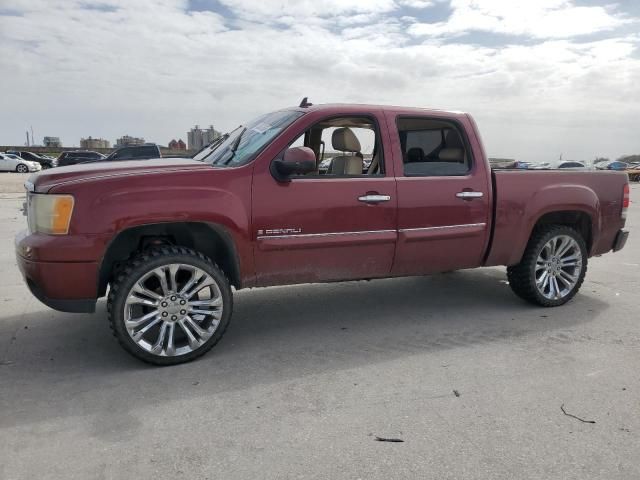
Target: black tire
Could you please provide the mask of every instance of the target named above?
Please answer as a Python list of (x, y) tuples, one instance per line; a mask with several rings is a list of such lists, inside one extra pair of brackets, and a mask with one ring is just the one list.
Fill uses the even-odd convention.
[(47, 164), (41, 164), (42, 170), (48, 169), (51, 168), (51, 165)]
[[(150, 364), (163, 366), (179, 364), (191, 361), (205, 354), (221, 339), (230, 322), (233, 308), (233, 297), (229, 282), (222, 270), (207, 257), (196, 251), (185, 247), (169, 246), (162, 246), (142, 253), (131, 259), (119, 272), (115, 281), (111, 284), (107, 302), (108, 319), (113, 333), (123, 348), (133, 356)], [(186, 354), (171, 356), (161, 356), (149, 352), (137, 344), (130, 336), (125, 326), (125, 301), (131, 289), (143, 275), (161, 266), (177, 263), (185, 264), (197, 267), (213, 277), (220, 291), (224, 304), (222, 316), (216, 329), (212, 336), (198, 348)]]
[[(546, 225), (535, 230), (530, 239), (520, 263), (507, 268), (507, 273), (509, 284), (513, 292), (523, 299), (531, 303), (545, 307), (554, 307), (562, 305), (572, 299), (579, 290), (584, 280), (587, 269), (587, 251), (585, 241), (581, 235), (573, 228), (562, 225)], [(568, 293), (560, 298), (554, 299), (548, 298), (541, 293), (536, 284), (536, 263), (541, 251), (550, 240), (561, 235), (571, 237), (578, 245), (582, 258), (577, 280)]]
[(26, 165), (22, 164), (18, 164), (16, 167), (16, 172), (19, 173), (28, 173), (29, 171), (28, 167)]

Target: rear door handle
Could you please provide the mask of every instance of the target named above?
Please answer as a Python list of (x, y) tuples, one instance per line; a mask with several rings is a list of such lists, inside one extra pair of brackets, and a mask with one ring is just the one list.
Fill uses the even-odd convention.
[(476, 198), (480, 198), (484, 196), (483, 192), (471, 191), (464, 191), (456, 193), (456, 197), (466, 200), (470, 200)]
[(386, 202), (391, 200), (391, 197), (389, 195), (373, 194), (369, 194), (358, 197), (358, 201), (370, 204), (377, 204), (382, 202)]

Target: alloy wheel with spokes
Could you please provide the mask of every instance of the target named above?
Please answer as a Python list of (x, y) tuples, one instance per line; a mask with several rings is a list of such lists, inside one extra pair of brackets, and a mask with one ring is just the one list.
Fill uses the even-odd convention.
[(131, 288), (124, 307), (125, 325), (130, 336), (141, 348), (156, 355), (165, 356), (182, 355), (193, 351), (200, 347), (212, 336), (219, 324), (223, 311), (223, 302), (220, 290), (213, 278), (204, 271), (194, 266), (183, 264), (169, 264), (157, 268), (146, 274)]
[(588, 262), (586, 242), (580, 233), (570, 226), (562, 225), (544, 225), (534, 230), (519, 264), (507, 267), (507, 274), (510, 286), (514, 293), (526, 300), (541, 306), (550, 307), (562, 305), (571, 299), (578, 291), (584, 280)]
[(19, 173), (28, 173), (28, 171), (29, 171), (27, 166), (21, 163), (16, 167), (16, 171)]
[(223, 273), (203, 255), (188, 249), (177, 247), (163, 247), (134, 259), (115, 283), (109, 296), (109, 310), (112, 327), (117, 337), (126, 349), (143, 360), (162, 365), (180, 363), (190, 360), (204, 353), (218, 341), (229, 321), (232, 299), (229, 285)]
[(580, 247), (574, 239), (567, 235), (559, 235), (552, 238), (544, 245), (539, 254), (536, 263), (536, 285), (540, 293), (546, 298), (553, 300), (561, 299), (570, 293), (576, 285), (579, 278), (582, 265), (582, 255)]

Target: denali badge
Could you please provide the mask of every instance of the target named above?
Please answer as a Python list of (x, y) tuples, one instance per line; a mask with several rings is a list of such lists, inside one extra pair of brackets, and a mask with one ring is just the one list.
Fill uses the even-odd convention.
[(277, 228), (275, 229), (258, 230), (257, 234), (260, 236), (263, 235), (280, 235), (299, 234), (302, 232), (302, 228)]

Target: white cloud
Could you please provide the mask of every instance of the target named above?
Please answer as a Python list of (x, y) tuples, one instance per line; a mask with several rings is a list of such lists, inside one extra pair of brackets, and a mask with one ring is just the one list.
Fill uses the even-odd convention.
[[(344, 2), (336, 0), (295, 2), (276, 1), (257, 4), (241, 0), (223, 0), (235, 15), (231, 21), (214, 12), (189, 12), (184, 0), (107, 0), (99, 2), (103, 10), (81, 8), (87, 1), (32, 1), (11, 3), (20, 16), (0, 16), (0, 71), (4, 71), (0, 123), (0, 143), (22, 143), (25, 129), (33, 124), (37, 137), (59, 135), (67, 145), (77, 145), (80, 136), (102, 136), (112, 140), (126, 133), (164, 144), (172, 138), (183, 137), (194, 123), (211, 124), (224, 131), (259, 113), (297, 103), (307, 94), (313, 102), (387, 103), (465, 110), (476, 115), (490, 154), (547, 160), (563, 151), (566, 157), (586, 158), (604, 154), (613, 156), (640, 150), (639, 139), (629, 124), (640, 122), (640, 38), (614, 30), (598, 39), (587, 42), (533, 32), (536, 28), (521, 21), (507, 21), (514, 32), (543, 40), (484, 46), (461, 37), (440, 38), (440, 34), (415, 37), (408, 34), (409, 19), (396, 17), (398, 5), (390, 1)], [(496, 3), (482, 3), (486, 16), (513, 15)], [(546, 10), (575, 9), (571, 2), (543, 0)], [(608, 17), (621, 21), (620, 12), (599, 6)], [(453, 22), (461, 2), (447, 23)]]
[(252, 0), (219, 0), (226, 6), (237, 12), (243, 17), (259, 21), (267, 19), (275, 19), (286, 16), (304, 20), (314, 17), (327, 18), (351, 15), (379, 13), (389, 12), (395, 9), (397, 5), (393, 0), (309, 0), (274, 0), (259, 2)]
[(517, 35), (526, 35), (538, 38), (565, 38), (613, 29), (629, 21), (623, 17), (613, 14), (604, 6), (578, 6), (568, 0), (506, 1), (502, 0), (452, 0), (453, 13), (447, 21), (432, 23), (416, 23), (411, 26), (410, 33), (416, 36), (447, 35), (466, 33), (470, 31), (481, 31)]
[(433, 6), (435, 2), (431, 0), (398, 0), (398, 4), (402, 6), (419, 9), (427, 8)]

